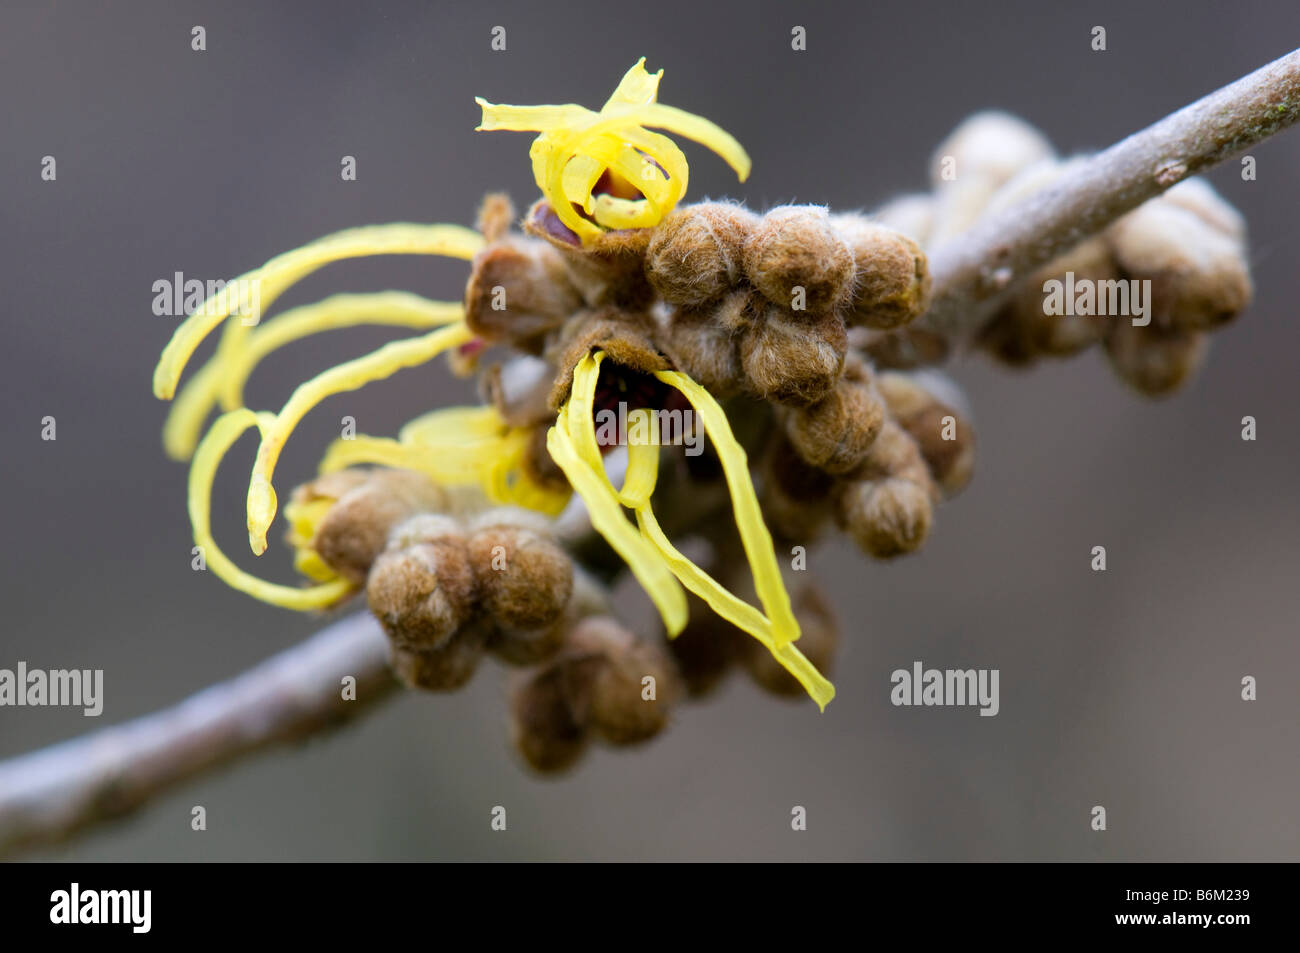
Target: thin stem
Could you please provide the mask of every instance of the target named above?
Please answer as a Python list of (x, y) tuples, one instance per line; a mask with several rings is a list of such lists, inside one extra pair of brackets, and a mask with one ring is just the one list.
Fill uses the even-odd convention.
[(1050, 261), (1095, 234), (1126, 213), (1185, 178), (1201, 172), (1252, 147), (1300, 119), (1300, 50), (1296, 50), (1093, 156), (1061, 182), (977, 223), (971, 230), (934, 250), (929, 259), (935, 285), (933, 303), (923, 320), (932, 329), (951, 337), (966, 337), (979, 328), (1011, 294), (1019, 282)]
[[(336, 622), (302, 643), (276, 655), (231, 680), (207, 688), (170, 708), (0, 763), (0, 853), (61, 840), (90, 825), (127, 814), (177, 784), (271, 746), (304, 738), (339, 724), (388, 695), (397, 686), (388, 668), (387, 642), (377, 622), (364, 612)], [(355, 677), (355, 701), (344, 698), (344, 678)]]

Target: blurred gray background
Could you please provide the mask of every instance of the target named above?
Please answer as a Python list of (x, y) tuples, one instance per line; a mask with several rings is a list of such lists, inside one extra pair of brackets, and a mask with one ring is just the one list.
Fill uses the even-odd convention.
[[(184, 468), (164, 458), (158, 435), (167, 409), (150, 395), (151, 369), (176, 320), (151, 314), (152, 282), (173, 275), (231, 277), (322, 234), (352, 225), (397, 220), (469, 222), (484, 190), (507, 189), (522, 208), (534, 197), (525, 134), (476, 134), (475, 94), (499, 102), (602, 102), (637, 56), (664, 70), (662, 100), (709, 117), (736, 135), (756, 161), (743, 186), (717, 158), (691, 145), (691, 197), (735, 195), (760, 208), (791, 200), (864, 208), (923, 185), (930, 149), (971, 110), (1001, 106), (1040, 125), (1064, 151), (1102, 147), (1300, 44), (1300, 7), (1289, 0), (1243, 5), (1200, 3), (977, 4), (579, 3), (336, 3), (6, 3), (0, 18), (0, 211), (3, 275), (0, 666), (105, 668), (107, 706), (98, 722), (67, 710), (0, 708), (0, 756), (9, 756), (162, 707), (308, 636), (322, 621), (256, 603), (191, 568)], [(1297, 647), (1300, 414), (1296, 399), (1300, 129), (1257, 148), (1258, 181), (1244, 183), (1232, 163), (1212, 179), (1250, 221), (1258, 300), (1240, 322), (1216, 337), (1207, 369), (1184, 393), (1156, 404), (1126, 393), (1095, 354), (1017, 374), (970, 356), (954, 368), (975, 406), (980, 452), (974, 485), (941, 510), (923, 553), (893, 565), (873, 564), (839, 543), (817, 551), (810, 568), (832, 591), (847, 635), (828, 712), (763, 696), (740, 675), (705, 704), (683, 708), (668, 734), (635, 752), (598, 751), (562, 780), (540, 781), (523, 772), (506, 745), (503, 671), (491, 662), (456, 696), (406, 695), (338, 734), (246, 762), (163, 798), (141, 815), (36, 857), (55, 859), (614, 859), (1137, 860), (1296, 859), (1300, 854), (1300, 651)], [(279, 473), (285, 488), (308, 475), (344, 413), (372, 434), (471, 393), (437, 364), (327, 403), (294, 435)], [(459, 298), (463, 264), (404, 257), (334, 265), (294, 287), (284, 306), (342, 291), (403, 287), (437, 298)], [(919, 659), (929, 666), (1001, 669), (1001, 713), (891, 707), (889, 672)], [(324, 336), (278, 353), (252, 379), (249, 405), (278, 408), (298, 381), (400, 333), (366, 328)], [(227, 551), (264, 576), (293, 578), (282, 545), (255, 561), (243, 546), (241, 501), (254, 441), (246, 436), (221, 474), (214, 525)], [(1092, 546), (1107, 546), (1110, 571), (1089, 571)], [(1091, 26), (1107, 27), (1109, 51), (1089, 50)], [(509, 832), (490, 831), (489, 811), (507, 806)], [(1240, 701), (1240, 679), (1258, 677), (1259, 701)], [(190, 832), (193, 804), (207, 807), (208, 832)], [(808, 831), (790, 831), (791, 805), (807, 807)], [(1110, 830), (1091, 832), (1089, 810), (1106, 806)], [(1244, 414), (1258, 417), (1258, 442), (1239, 439)], [(340, 181), (341, 156), (357, 156), (358, 180)], [(507, 27), (507, 52), (489, 50), (492, 26)], [(790, 51), (793, 25), (807, 27), (808, 51)], [(40, 181), (43, 155), (57, 157), (57, 182)], [(57, 442), (39, 439), (43, 416), (57, 417)], [(207, 28), (207, 52), (190, 51), (194, 24)]]

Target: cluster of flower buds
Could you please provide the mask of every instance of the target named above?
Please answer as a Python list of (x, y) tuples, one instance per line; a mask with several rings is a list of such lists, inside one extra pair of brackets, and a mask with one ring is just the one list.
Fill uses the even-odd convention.
[(677, 667), (660, 646), (637, 637), (610, 616), (590, 616), (570, 630), (561, 650), (542, 666), (517, 680), (511, 694), (510, 707), (515, 747), (535, 770), (550, 772), (569, 768), (584, 752), (593, 736), (613, 746), (633, 745), (651, 739), (664, 728), (679, 692)]
[[(883, 332), (902, 328), (926, 310), (930, 282), (924, 254), (915, 239), (861, 215), (832, 215), (816, 206), (782, 206), (760, 216), (735, 203), (707, 202), (678, 208), (653, 229), (606, 233), (582, 244), (541, 199), (524, 218), (524, 235), (496, 232), (475, 261), (466, 296), (467, 324), (486, 341), (541, 356), (554, 368), (551, 411), (564, 403), (577, 358), (599, 347), (634, 388), (656, 370), (678, 369), (744, 414), (769, 416), (751, 455), (762, 461), (764, 514), (778, 536), (806, 543), (832, 516), (869, 555), (887, 557), (914, 551), (926, 538), (936, 501), (962, 488), (972, 471), (973, 437), (963, 401), (953, 385), (939, 376), (877, 375), (870, 355), (849, 346), (854, 328)], [(484, 209), (504, 200), (492, 197)]]
[[(1065, 357), (1100, 343), (1116, 375), (1143, 394), (1157, 396), (1172, 392), (1188, 380), (1206, 356), (1207, 336), (1248, 306), (1252, 293), (1244, 222), (1240, 214), (1201, 179), (1187, 179), (1032, 274), (981, 331), (975, 343), (1004, 364), (1025, 365), (1044, 357)], [(932, 195), (906, 197), (882, 209), (879, 216), (933, 247), (962, 233), (986, 215), (995, 214), (1051, 184), (1082, 160), (1058, 158), (1047, 140), (1030, 125), (1002, 113), (984, 113), (965, 121), (937, 148), (932, 166)], [(904, 335), (872, 342), (877, 352), (917, 350), (918, 344)]]
[(516, 747), (528, 764), (543, 772), (567, 768), (581, 754), (591, 733), (613, 746), (644, 742), (664, 727), (679, 689), (676, 667), (660, 646), (636, 638), (609, 617), (608, 592), (578, 566), (556, 536), (553, 522), (525, 509), (489, 506), (473, 492), (450, 493), (422, 474), (407, 470), (354, 468), (324, 475), (296, 489), (292, 506), (324, 502), (329, 506), (309, 537), (290, 540), (343, 577), (364, 585), (369, 607), (388, 635), (393, 672), (409, 687), (433, 691), (455, 691), (470, 681), (485, 653), (527, 672), (515, 684), (511, 709)]

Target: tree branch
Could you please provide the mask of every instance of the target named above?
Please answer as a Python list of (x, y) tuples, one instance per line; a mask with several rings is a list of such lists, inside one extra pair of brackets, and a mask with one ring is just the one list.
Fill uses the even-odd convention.
[[(396, 687), (388, 668), (386, 638), (373, 618), (363, 613), (330, 625), (320, 633), (230, 681), (209, 688), (167, 710), (0, 763), (0, 852), (59, 841), (93, 824), (128, 813), (181, 782), (270, 746), (307, 737), (370, 707)], [(1024, 277), (1168, 187), (1260, 142), (1300, 119), (1300, 51), (1296, 51), (1105, 150), (1057, 185), (980, 224), (931, 255), (936, 298), (924, 322), (948, 335), (965, 335), (975, 330)], [(357, 701), (343, 701), (340, 683), (346, 675), (357, 678)]]
[[(389, 695), (396, 685), (388, 666), (387, 641), (377, 622), (365, 612), (332, 624), (304, 642), (274, 656), (228, 682), (208, 687), (174, 707), (0, 763), (0, 855), (18, 848), (56, 842), (98, 822), (125, 815), (179, 783), (273, 745), (303, 739), (338, 724)], [(356, 678), (356, 701), (343, 700), (342, 681), (346, 675)]]
[(1185, 178), (1205, 170), (1252, 147), (1300, 119), (1300, 50), (1296, 50), (1093, 156), (1057, 184), (977, 223), (971, 230), (934, 250), (928, 257), (934, 281), (933, 302), (923, 321), (932, 329), (952, 338), (966, 337), (978, 329), (1013, 292), (1017, 284), (1040, 267), (1089, 238), (1126, 213)]

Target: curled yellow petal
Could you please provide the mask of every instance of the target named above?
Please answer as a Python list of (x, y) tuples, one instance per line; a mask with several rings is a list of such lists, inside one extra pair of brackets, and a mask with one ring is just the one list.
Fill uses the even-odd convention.
[(272, 352), (292, 342), (320, 332), (359, 325), (383, 325), (424, 329), (453, 322), (463, 317), (463, 306), (458, 303), (433, 301), (407, 292), (386, 291), (372, 294), (339, 294), (316, 303), (294, 308), (264, 322), (252, 330), (240, 347), (225, 355), (218, 353), (182, 387), (170, 410), (164, 428), (164, 446), (169, 456), (183, 461), (193, 453), (205, 419), (218, 400), (227, 411), (243, 405), (242, 392), (248, 377), (259, 362)]
[(327, 498), (305, 500), (293, 499), (285, 506), (285, 517), (290, 527), (285, 539), (294, 550), (294, 569), (315, 582), (325, 583), (339, 578), (338, 573), (327, 564), (311, 546), (321, 522), (337, 501)]
[(421, 330), (457, 322), (465, 316), (461, 303), (435, 301), (402, 291), (386, 291), (377, 293), (338, 294), (316, 303), (295, 308), (278, 315), (254, 330), (241, 350), (232, 356), (226, 368), (221, 395), (223, 409), (230, 410), (243, 405), (243, 387), (256, 365), (272, 352), (290, 343), (321, 332), (362, 325), (380, 325)]
[(628, 416), (629, 434), (635, 427), (644, 427), (648, 440), (634, 442), (629, 435), (628, 444), (628, 463), (623, 486), (618, 493), (618, 499), (622, 505), (634, 510), (647, 506), (656, 485), (660, 451), (656, 423), (657, 419), (652, 411), (642, 408), (631, 412)]
[(378, 465), (398, 469), (415, 470), (426, 473), (436, 482), (445, 485), (459, 485), (466, 482), (467, 468), (451, 466), (438, 466), (444, 460), (439, 454), (430, 454), (428, 450), (387, 438), (378, 438), (358, 434), (354, 438), (334, 440), (317, 468), (322, 475), (362, 464)]
[(337, 603), (355, 590), (353, 584), (341, 579), (306, 588), (298, 588), (271, 583), (248, 574), (233, 563), (218, 547), (211, 533), (210, 520), (211, 495), (217, 467), (228, 450), (245, 431), (255, 425), (264, 431), (273, 422), (270, 414), (258, 415), (245, 408), (221, 415), (196, 449), (189, 476), (188, 507), (196, 545), (200, 547), (207, 567), (231, 587), (265, 602), (296, 610), (321, 609)]
[[(476, 98), (483, 112), (478, 130), (539, 131), (530, 151), (535, 179), (557, 217), (584, 242), (609, 229), (653, 227), (677, 204), (687, 188), (689, 169), (683, 154), (668, 137), (648, 131), (647, 127), (662, 129), (690, 139), (715, 152), (734, 169), (742, 182), (748, 177), (752, 161), (738, 141), (719, 126), (702, 117), (656, 102), (662, 71), (652, 74), (645, 70), (643, 57), (624, 77), (599, 113), (574, 104), (526, 107), (495, 104)], [(642, 193), (639, 199), (592, 193), (606, 172)]]
[(391, 254), (435, 254), (470, 260), (483, 246), (482, 235), (463, 226), (397, 223), (362, 227), (338, 232), (271, 259), (267, 264), (230, 282), (205, 302), (178, 327), (163, 352), (154, 373), (154, 394), (161, 399), (171, 399), (186, 364), (203, 339), (241, 305), (242, 289), (253, 287), (258, 302), (253, 314), (228, 325), (220, 346), (224, 359), (229, 357), (275, 299), (299, 279), (330, 263), (349, 258)]
[(367, 355), (334, 367), (299, 386), (279, 414), (265, 427), (250, 480), (247, 506), (250, 547), (259, 554), (266, 549), (266, 533), (274, 516), (277, 503), (271, 480), (277, 462), (288, 436), (307, 412), (329, 396), (357, 389), (368, 383), (388, 377), (399, 370), (423, 364), (449, 348), (458, 346), (474, 336), (463, 323), (457, 323), (416, 338), (390, 343)]
[(540, 485), (530, 478), (523, 461), (533, 437), (532, 430), (508, 426), (492, 406), (447, 408), (423, 416), (403, 426), (398, 440), (361, 436), (333, 441), (320, 465), (321, 474), (360, 464), (375, 464), (423, 472), (442, 486), (478, 486), (492, 504), (520, 506), (553, 516), (562, 510), (572, 493)]
[(547, 435), (547, 446), (552, 457), (586, 504), (593, 525), (625, 562), (658, 609), (670, 636), (680, 633), (687, 623), (688, 611), (684, 593), (679, 583), (668, 570), (661, 556), (629, 523), (605, 474), (595, 472), (577, 452), (569, 433), (568, 409), (566, 405)]
[(818, 704), (823, 711), (836, 692), (834, 687), (793, 644), (777, 644), (770, 621), (752, 606), (735, 596), (675, 548), (664, 533), (647, 502), (635, 512), (642, 534), (664, 555), (674, 574), (686, 588), (703, 600), (721, 617), (760, 641)]
[(774, 642), (780, 647), (798, 638), (799, 630), (777, 563), (770, 533), (767, 528), (749, 475), (746, 454), (732, 433), (724, 411), (708, 391), (688, 376), (678, 371), (658, 371), (656, 377), (681, 392), (695, 409), (717, 451), (729, 489), (743, 547), (753, 573), (756, 590), (765, 612), (772, 623)]
[(656, 101), (658, 87), (663, 75), (663, 68), (653, 74), (644, 69), (645, 57), (641, 57), (633, 67), (629, 69), (605, 104), (605, 109), (620, 105), (643, 105)]
[(602, 350), (582, 356), (575, 368), (568, 404), (569, 412), (563, 416), (568, 424), (567, 429), (572, 443), (582, 460), (594, 471), (604, 474), (604, 467), (594, 428), (594, 395), (599, 376), (599, 369), (605, 355)]

